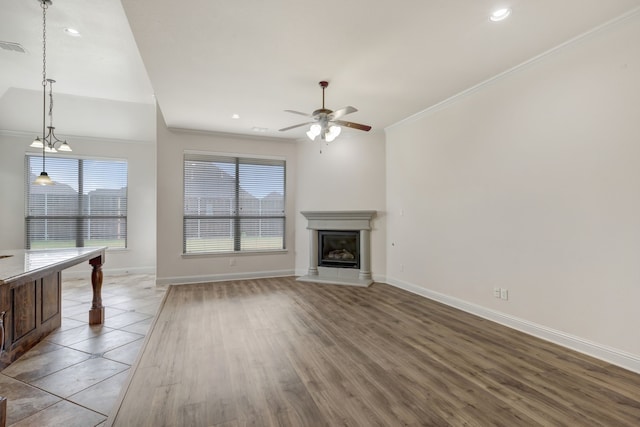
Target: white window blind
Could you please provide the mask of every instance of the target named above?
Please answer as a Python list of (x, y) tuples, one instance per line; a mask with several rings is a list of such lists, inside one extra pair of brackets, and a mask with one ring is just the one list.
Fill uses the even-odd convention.
[(107, 160), (54, 157), (46, 157), (46, 168), (49, 175), (56, 184), (51, 186), (40, 186), (32, 183), (42, 170), (42, 157), (29, 154), (26, 157), (25, 177), (26, 233), (26, 248), (33, 249), (75, 247), (106, 246), (113, 248), (125, 248), (127, 239), (127, 162), (120, 160)]
[(285, 160), (256, 159), (184, 153), (184, 192), (183, 249), (184, 253), (210, 253), (275, 250), (285, 249), (285, 185), (286, 167)]

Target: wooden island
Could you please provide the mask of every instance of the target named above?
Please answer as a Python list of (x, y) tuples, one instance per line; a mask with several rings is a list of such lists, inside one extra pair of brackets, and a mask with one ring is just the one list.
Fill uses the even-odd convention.
[[(91, 280), (93, 291), (92, 305), (89, 311), (89, 324), (102, 324), (104, 320), (104, 309), (101, 296), (102, 278), (102, 266), (104, 262), (106, 247), (74, 248), (50, 250), (0, 250), (0, 370), (6, 367), (39, 342), (51, 332), (61, 326), (61, 271), (87, 260), (92, 267)], [(6, 420), (6, 398), (0, 395), (0, 427), (4, 427)]]
[(104, 320), (104, 309), (101, 296), (102, 278), (102, 267), (105, 257), (105, 247), (92, 248), (74, 248), (50, 250), (0, 250), (0, 369), (7, 366), (61, 325), (61, 271), (87, 260), (92, 267), (91, 279), (93, 291), (93, 300), (89, 315), (89, 324), (101, 324)]

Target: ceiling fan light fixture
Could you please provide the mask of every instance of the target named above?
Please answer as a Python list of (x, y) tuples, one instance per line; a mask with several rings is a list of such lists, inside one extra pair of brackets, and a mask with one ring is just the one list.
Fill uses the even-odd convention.
[(280, 129), (278, 131), (286, 131), (312, 124), (306, 134), (310, 140), (314, 141), (317, 136), (320, 136), (322, 140), (329, 142), (333, 141), (341, 132), (341, 127), (332, 124), (334, 123), (349, 127), (350, 128), (365, 131), (371, 130), (371, 126), (343, 120), (342, 117), (348, 114), (353, 113), (358, 111), (355, 107), (347, 106), (336, 111), (325, 108), (325, 90), (329, 84), (326, 80), (318, 83), (322, 89), (322, 108), (315, 110), (313, 113), (309, 114), (293, 110), (284, 110), (287, 112), (309, 117), (314, 120), (312, 122), (302, 123)]
[(503, 20), (510, 16), (510, 15), (512, 11), (510, 8), (502, 8), (493, 12), (490, 16), (490, 20), (494, 22), (502, 21)]
[(341, 127), (339, 126), (331, 126), (326, 134), (324, 139), (328, 142), (332, 142), (335, 138), (339, 136), (341, 132)]
[(310, 140), (314, 141), (316, 137), (320, 135), (321, 131), (321, 126), (318, 124), (313, 124), (310, 128), (310, 130), (306, 133)]

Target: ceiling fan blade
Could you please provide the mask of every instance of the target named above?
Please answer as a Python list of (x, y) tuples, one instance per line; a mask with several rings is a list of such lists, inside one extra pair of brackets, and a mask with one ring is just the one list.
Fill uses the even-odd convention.
[(284, 128), (278, 130), (280, 131), (285, 131), (296, 128), (304, 126), (315, 123), (313, 122), (309, 122), (307, 123), (303, 123), (291, 126)]
[(369, 131), (371, 128), (371, 126), (345, 121), (339, 120), (335, 120), (334, 123), (347, 127), (364, 131)]
[(307, 117), (311, 117), (311, 115), (310, 114), (297, 111), (293, 110), (285, 110), (283, 111), (295, 114), (302, 115)]
[(331, 119), (333, 120), (338, 119), (343, 116), (358, 111), (355, 107), (349, 106), (347, 106), (343, 108), (336, 111), (331, 114)]

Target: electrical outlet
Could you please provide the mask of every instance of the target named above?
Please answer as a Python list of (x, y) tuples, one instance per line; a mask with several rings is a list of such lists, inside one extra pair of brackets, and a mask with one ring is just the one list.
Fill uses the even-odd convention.
[(400, 264), (400, 271), (403, 272), (404, 272), (404, 264)]
[(234, 258), (230, 258), (229, 261), (229, 265), (231, 266), (235, 266), (236, 264), (236, 260)]
[(501, 298), (501, 289), (497, 287), (496, 286), (493, 290), (493, 294), (495, 298)]
[(508, 300), (508, 289), (501, 289), (500, 292), (500, 298), (503, 300)]

